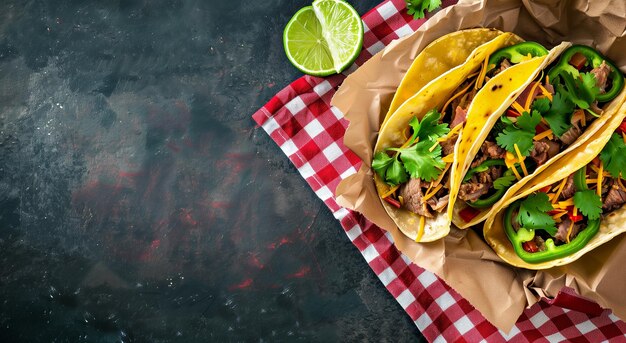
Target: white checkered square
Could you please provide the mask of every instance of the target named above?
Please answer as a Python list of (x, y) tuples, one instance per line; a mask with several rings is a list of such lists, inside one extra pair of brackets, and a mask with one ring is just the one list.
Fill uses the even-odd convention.
[(370, 54), (374, 55), (383, 49), (386, 46), (381, 42), (379, 41), (367, 48), (367, 50)]
[(417, 278), (422, 286), (425, 288), (429, 287), (432, 284), (437, 281), (437, 277), (432, 273), (427, 271), (422, 272)]
[(413, 33), (414, 32), (411, 27), (407, 24), (405, 24), (405, 25), (396, 30), (395, 31), (398, 36), (399, 37), (401, 38), (408, 35)]
[(384, 270), (378, 276), (379, 278), (382, 282), (384, 286), (386, 286), (398, 277), (391, 267), (389, 267)]
[(474, 327), (474, 325), (468, 316), (464, 316), (459, 319), (453, 324), (462, 336), (472, 328)]
[(379, 256), (379, 254), (375, 248), (374, 245), (369, 245), (367, 248), (362, 251), (362, 254), (368, 263), (375, 259), (375, 258)]
[(334, 106), (332, 106), (331, 109), (331, 111), (337, 119), (341, 119), (344, 118), (344, 114), (337, 108)]
[(320, 134), (320, 133), (324, 131), (324, 127), (321, 125), (319, 121), (314, 119), (304, 127), (304, 129), (311, 138), (313, 138)]
[(405, 309), (416, 300), (416, 299), (409, 289), (405, 289), (399, 296), (398, 294), (397, 300), (400, 304)]
[(544, 338), (546, 338), (548, 342), (563, 342), (567, 340), (565, 338), (561, 333), (557, 332), (553, 334)]
[(363, 23), (364, 33), (366, 33), (370, 31), (370, 29), (366, 22), (364, 20)]
[(399, 12), (393, 3), (393, 2), (389, 1), (380, 6), (379, 6), (377, 10), (383, 19), (385, 20), (393, 16)]
[(338, 210), (333, 213), (333, 215), (337, 220), (341, 221), (345, 216), (349, 214), (348, 210), (344, 208), (339, 208)]
[(315, 172), (309, 162), (305, 163), (305, 164), (298, 168), (298, 170), (302, 176), (305, 180), (314, 175), (315, 175)]
[(446, 292), (436, 299), (435, 300), (435, 304), (436, 302), (443, 311), (444, 311), (454, 304), (455, 304), (455, 300), (449, 292)]
[(322, 151), (324, 155), (328, 160), (330, 162), (332, 162), (338, 158), (343, 155), (343, 152), (339, 146), (334, 142), (331, 144)]
[(448, 343), (448, 341), (441, 335), (437, 336), (435, 339), (434, 341), (433, 339), (433, 343)]
[(432, 325), (433, 322), (431, 318), (428, 314), (429, 313), (425, 312), (419, 317), (418, 317), (415, 323), (418, 327), (420, 331), (422, 331), (431, 325)]
[(519, 328), (517, 326), (513, 326), (510, 331), (511, 332), (506, 333), (501, 330), (499, 330), (499, 333), (507, 340), (509, 340), (519, 334), (520, 332)]
[(327, 81), (324, 81), (314, 87), (314, 92), (321, 97), (322, 96), (332, 89), (332, 88), (331, 84)]
[(281, 127), (273, 117), (269, 117), (262, 125), (262, 128), (270, 135), (277, 129)]
[(356, 169), (352, 166), (349, 168), (339, 176), (341, 177), (339, 178), (344, 179), (356, 173)]
[(294, 98), (285, 105), (285, 106), (289, 111), (292, 115), (294, 115), (306, 108), (306, 106), (302, 99), (299, 96)]
[(280, 147), (281, 149), (288, 157), (298, 151), (298, 148), (290, 138), (289, 140), (285, 141)]
[(360, 226), (358, 225), (354, 225), (350, 230), (346, 231), (346, 233), (350, 240), (353, 241), (362, 234), (362, 230)]
[(330, 190), (327, 186), (322, 186), (319, 190), (315, 191), (316, 195), (322, 200), (324, 201), (328, 199), (333, 196), (332, 192)]
[(595, 324), (590, 321), (586, 321), (575, 325), (576, 327), (583, 335), (596, 329), (597, 328)]
[(533, 324), (535, 328), (539, 328), (540, 327), (548, 321), (549, 319), (544, 312), (539, 312), (536, 314), (531, 318), (530, 319), (531, 323)]

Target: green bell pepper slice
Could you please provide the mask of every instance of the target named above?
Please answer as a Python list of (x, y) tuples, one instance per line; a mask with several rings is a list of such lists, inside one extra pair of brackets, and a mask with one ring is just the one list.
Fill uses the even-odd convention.
[(603, 94), (599, 94), (596, 98), (599, 102), (607, 102), (615, 98), (620, 93), (624, 86), (624, 76), (616, 66), (597, 51), (590, 47), (581, 45), (573, 45), (564, 52), (557, 64), (550, 69), (548, 73), (550, 82), (554, 85), (561, 78), (569, 90), (574, 90), (573, 79), (580, 77), (580, 72), (570, 62), (573, 56), (578, 53), (584, 56), (589, 64), (594, 68), (599, 67), (603, 61), (610, 67), (611, 71), (609, 75), (609, 79), (612, 85), (610, 89)]
[(488, 62), (489, 66), (494, 66), (492, 68), (499, 65), (504, 58), (508, 59), (511, 63), (516, 64), (522, 61), (530, 55), (532, 57), (544, 56), (548, 54), (548, 50), (541, 45), (535, 42), (527, 41), (499, 49), (491, 55)]
[[(568, 243), (556, 246), (552, 238), (545, 240), (546, 250), (532, 253), (525, 250), (522, 245), (526, 242), (534, 239), (534, 230), (522, 228), (515, 232), (512, 224), (513, 212), (519, 208), (521, 201), (520, 199), (507, 208), (504, 217), (504, 227), (506, 235), (512, 244), (515, 252), (524, 261), (532, 264), (545, 262), (571, 255), (577, 252), (586, 246), (591, 239), (599, 232), (600, 219), (592, 220), (587, 220), (587, 227), (583, 230), (572, 240)], [(586, 175), (586, 166), (577, 171), (574, 177), (575, 186), (578, 191), (588, 189), (585, 181)]]

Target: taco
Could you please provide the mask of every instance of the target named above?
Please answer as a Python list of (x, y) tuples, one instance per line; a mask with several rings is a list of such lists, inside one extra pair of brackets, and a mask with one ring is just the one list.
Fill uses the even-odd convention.
[(389, 108), (382, 124), (407, 100), (418, 92), (425, 85), (442, 74), (458, 66), (464, 62), (474, 49), (503, 33), (499, 30), (487, 28), (479, 28), (458, 31), (445, 35), (437, 39), (424, 48), (413, 61), (403, 78), (395, 93)]
[[(572, 46), (568, 48), (569, 43), (564, 43), (551, 50), (539, 68), (528, 78), (523, 86), (509, 93), (500, 93), (500, 85), (506, 89), (516, 67), (508, 67), (509, 61), (505, 58), (493, 62), (501, 64), (491, 70), (506, 69), (491, 79), (486, 86), (474, 99), (467, 116), (467, 125), (483, 128), (470, 132), (466, 126), (460, 145), (470, 149), (460, 151), (453, 167), (455, 171), (451, 196), (457, 197), (453, 218), (454, 224), (461, 228), (468, 228), (485, 220), (497, 205), (522, 187), (526, 182), (591, 137), (616, 111), (610, 104), (623, 101), (624, 96), (619, 94), (624, 86), (624, 77), (616, 66), (595, 50), (582, 46)], [(502, 57), (502, 53), (498, 52), (493, 56)], [(552, 63), (560, 56), (558, 63)], [(553, 67), (546, 68), (551, 62)], [(499, 104), (497, 110), (493, 104)]]
[[(454, 197), (449, 197), (451, 176), (450, 167), (454, 160), (456, 142), (461, 134), (462, 124), (465, 118), (460, 112), (451, 110), (450, 103), (457, 103), (467, 107), (477, 92), (484, 86), (488, 57), (499, 49), (520, 42), (520, 38), (511, 33), (504, 33), (474, 50), (465, 62), (443, 74), (425, 86), (416, 94), (404, 102), (382, 126), (374, 150), (375, 154), (372, 164), (377, 191), (385, 210), (404, 234), (418, 242), (429, 242), (447, 235), (450, 229), (452, 207), (454, 203)], [(519, 64), (528, 64), (524, 72), (531, 73), (539, 67), (540, 61), (535, 61), (539, 56)]]
[(484, 232), (485, 239), (501, 258), (512, 265), (529, 269), (544, 269), (569, 263), (579, 258), (587, 252), (608, 241), (613, 237), (626, 230), (626, 161), (626, 105), (621, 104), (621, 108), (592, 138), (571, 151), (567, 156), (554, 163), (530, 181), (513, 197), (496, 209), (495, 214), (489, 217), (485, 223)]

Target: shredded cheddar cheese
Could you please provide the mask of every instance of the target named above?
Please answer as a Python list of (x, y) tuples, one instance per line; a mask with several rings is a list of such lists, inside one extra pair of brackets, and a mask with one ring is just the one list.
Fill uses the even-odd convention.
[(401, 205), (404, 206), (404, 198), (402, 196), (398, 196), (398, 199)]
[(624, 191), (626, 191), (626, 187), (623, 184), (621, 180), (621, 178), (617, 178), (617, 181), (620, 188)]
[(452, 153), (442, 158), (442, 161), (448, 164), (451, 163), (453, 163), (454, 159), (454, 154)]
[(586, 184), (593, 184), (597, 183), (597, 179), (586, 179), (585, 182), (586, 180)]
[(420, 241), (424, 233), (425, 229), (425, 218), (424, 216), (420, 216), (418, 231), (415, 241), (418, 242)]
[(552, 102), (553, 98), (552, 94), (546, 89), (543, 85), (539, 84), (539, 88), (540, 88), (542, 94), (546, 97)]
[(439, 184), (429, 193), (425, 194), (422, 201), (426, 201), (435, 195), (442, 187), (442, 186), (443, 185)]
[[(445, 175), (446, 171), (447, 172), (451, 165), (451, 161), (450, 163), (446, 163), (446, 165), (444, 169), (441, 173), (437, 180), (434, 183), (434, 185), (436, 185), (440, 184)], [(451, 154), (447, 156), (454, 155), (452, 154)]]
[(570, 225), (567, 232), (566, 238), (566, 242), (569, 243), (570, 243), (570, 236), (574, 225), (574, 221), (571, 221)]
[(490, 56), (488, 54), (485, 59), (480, 72), (477, 78), (475, 86), (475, 89), (479, 89), (482, 87), (484, 80), (485, 79), (488, 67), (488, 61)]
[(547, 137), (551, 139), (552, 139), (553, 133), (554, 132), (550, 129), (547, 130), (534, 136), (533, 139), (533, 140), (538, 141), (542, 139)]
[(394, 186), (388, 191), (382, 195), (381, 196), (383, 199), (395, 193), (396, 191), (400, 186), (401, 185), (398, 185)]
[(523, 114), (525, 111), (523, 107), (516, 101), (515, 100), (511, 106), (520, 114)]
[(554, 205), (554, 207), (557, 207), (561, 209), (565, 209), (569, 206), (574, 206), (573, 198), (569, 198), (569, 199), (562, 201), (561, 201)]
[(531, 89), (531, 90), (527, 99), (524, 107), (527, 112), (530, 112), (530, 106), (533, 99), (533, 95), (540, 84), (540, 82), (535, 82)]
[(431, 152), (436, 149), (436, 148), (440, 143), (439, 141), (435, 141), (435, 142), (429, 149), (430, 153)]
[(521, 154), (517, 144), (514, 144), (514, 148), (516, 152), (517, 156), (519, 160), (520, 165), (525, 176), (528, 176), (529, 174), (527, 170), (525, 165), (523, 156)]
[(557, 220), (561, 218), (561, 217), (567, 213), (567, 211), (563, 210), (564, 211), (559, 211), (559, 213), (552, 216), (553, 219)]
[(602, 190), (603, 172), (603, 164), (601, 160), (598, 174), (597, 189), (597, 193), (600, 198), (602, 194)]
[(441, 137), (436, 140), (439, 141), (445, 141), (447, 140), (455, 134), (462, 128), (463, 124), (461, 123), (459, 123), (453, 128), (444, 136)]
[(557, 202), (560, 195), (567, 181), (567, 178), (563, 178), (557, 190), (555, 197), (552, 202), (554, 204)]
[(452, 101), (460, 96), (464, 95), (472, 85), (470, 82), (466, 87), (454, 95), (445, 103), (440, 112), (444, 114), (448, 106)]

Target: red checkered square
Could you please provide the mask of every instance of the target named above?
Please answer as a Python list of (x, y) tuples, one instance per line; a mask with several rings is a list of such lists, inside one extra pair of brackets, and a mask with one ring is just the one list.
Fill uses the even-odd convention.
[[(603, 310), (596, 304), (577, 295), (572, 290), (564, 289), (555, 300), (541, 301), (525, 311), (509, 334), (499, 331), (491, 324), (470, 304), (438, 277), (414, 264), (397, 250), (390, 235), (367, 220), (361, 214), (338, 207), (332, 195), (340, 180), (359, 169), (362, 161), (342, 143), (348, 123), (337, 109), (330, 106), (330, 100), (348, 72), (323, 79), (309, 76), (300, 78), (274, 96), (265, 106), (254, 113), (253, 118), (281, 148), (315, 192), (324, 202), (339, 220), (351, 242), (355, 245), (386, 288), (393, 295), (429, 341), (443, 341), (474, 342), (485, 340), (490, 342), (513, 341), (557, 341), (590, 342), (613, 340), (623, 342), (626, 325), (608, 310)], [(364, 62), (394, 39), (411, 33), (428, 19), (415, 20), (404, 11), (405, 0), (389, 0), (382, 3), (363, 17), (365, 30), (363, 50), (351, 70)], [(444, 0), (443, 7), (453, 5), (456, 0)]]

